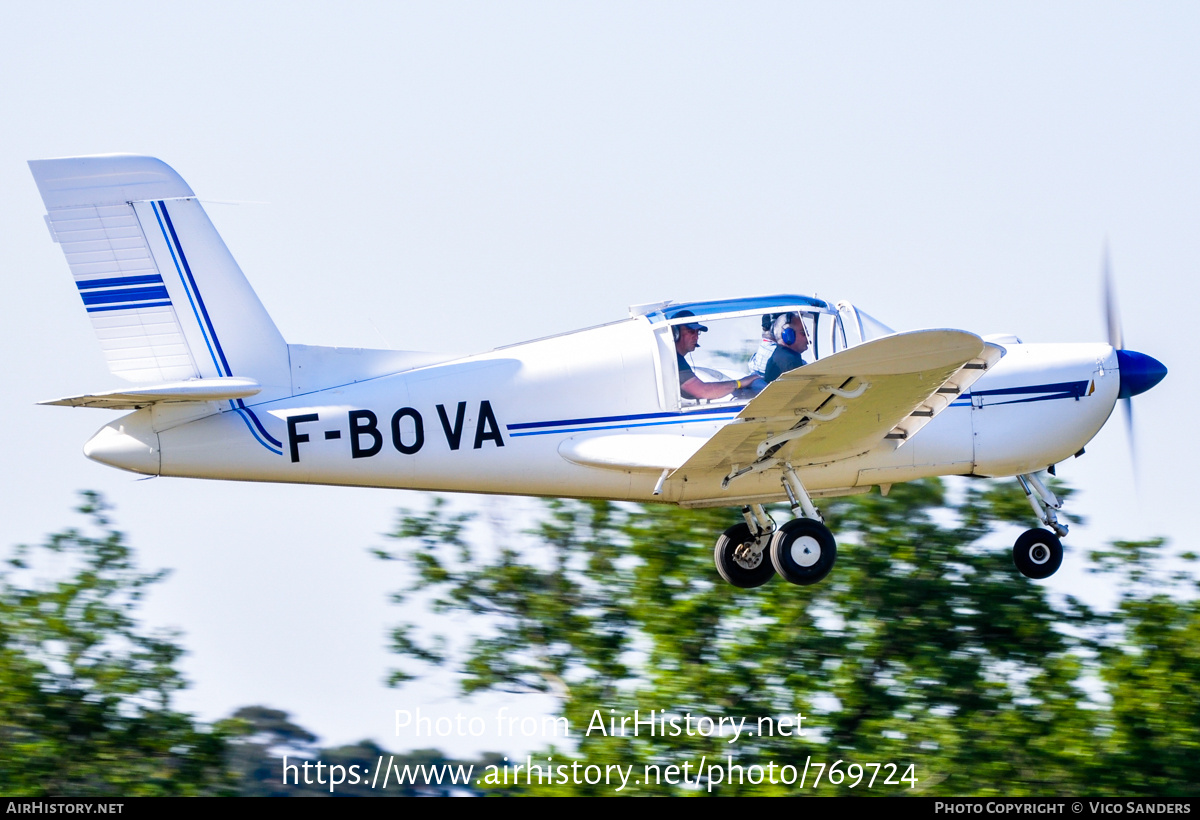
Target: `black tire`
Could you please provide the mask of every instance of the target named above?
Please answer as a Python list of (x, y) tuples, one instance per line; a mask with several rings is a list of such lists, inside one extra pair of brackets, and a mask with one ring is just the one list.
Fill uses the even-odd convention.
[(1063, 549), (1060, 539), (1054, 533), (1044, 529), (1034, 528), (1023, 533), (1016, 541), (1013, 548), (1013, 560), (1018, 570), (1027, 577), (1033, 579), (1043, 579), (1051, 576), (1059, 569), (1063, 556)]
[(747, 524), (743, 523), (729, 527), (717, 540), (714, 552), (714, 560), (717, 569), (722, 578), (734, 586), (741, 588), (754, 588), (764, 585), (774, 577), (776, 571), (767, 555), (767, 550), (763, 550), (754, 555), (758, 562), (741, 560), (735, 557), (736, 549), (744, 544), (753, 543), (754, 538)]
[(821, 523), (813, 519), (797, 518), (783, 524), (773, 538), (770, 551), (771, 561), (775, 569), (785, 580), (798, 585), (809, 585), (817, 583), (827, 576), (835, 564), (837, 553), (836, 542), (830, 530)]

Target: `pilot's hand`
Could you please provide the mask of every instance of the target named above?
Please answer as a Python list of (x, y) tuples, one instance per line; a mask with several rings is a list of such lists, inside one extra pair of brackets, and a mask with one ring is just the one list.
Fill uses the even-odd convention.
[(766, 385), (765, 380), (756, 374), (736, 381), (737, 386), (733, 394), (735, 399), (747, 399), (752, 398), (764, 389)]

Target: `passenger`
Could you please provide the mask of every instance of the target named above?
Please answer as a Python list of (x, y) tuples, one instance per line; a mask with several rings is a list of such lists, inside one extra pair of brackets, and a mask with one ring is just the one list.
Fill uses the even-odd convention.
[(777, 314), (763, 314), (762, 319), (762, 338), (759, 347), (750, 361), (749, 368), (751, 374), (762, 376), (765, 374), (767, 364), (776, 347), (777, 342), (773, 332), (773, 327)]
[(781, 374), (802, 366), (806, 364), (800, 354), (808, 349), (809, 341), (805, 325), (799, 313), (787, 313), (781, 315), (776, 319), (773, 330), (778, 344), (767, 365), (764, 376), (766, 382), (770, 383), (779, 378)]
[[(713, 382), (705, 382), (697, 377), (685, 356), (699, 347), (699, 334), (708, 331), (707, 327), (697, 322), (691, 322), (673, 326), (672, 331), (676, 348), (681, 393), (685, 398), (704, 399), (720, 399), (760, 381), (761, 377), (753, 374), (741, 379)], [(683, 310), (670, 317), (672, 319), (695, 316), (691, 311)]]

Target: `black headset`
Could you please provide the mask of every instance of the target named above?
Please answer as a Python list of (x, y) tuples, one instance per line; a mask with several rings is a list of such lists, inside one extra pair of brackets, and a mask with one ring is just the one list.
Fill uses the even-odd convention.
[[(673, 341), (678, 342), (681, 337), (681, 328), (687, 324), (698, 323), (695, 318), (695, 314), (688, 310), (682, 310), (669, 317), (673, 320), (683, 318), (692, 318), (693, 322), (673, 325), (671, 327)], [(702, 331), (708, 329), (698, 325), (698, 329)]]

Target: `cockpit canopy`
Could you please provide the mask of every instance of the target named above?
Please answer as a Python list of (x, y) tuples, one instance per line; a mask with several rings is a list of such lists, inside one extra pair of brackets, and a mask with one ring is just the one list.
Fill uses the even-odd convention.
[[(810, 343), (802, 358), (809, 363), (870, 340), (895, 333), (892, 329), (845, 301), (832, 304), (820, 299), (797, 295), (775, 295), (708, 302), (664, 303), (630, 306), (631, 316), (644, 316), (655, 330), (658, 340), (668, 405), (676, 395), (682, 407), (696, 403), (678, 392), (679, 367), (675, 349), (675, 340), (679, 325), (703, 325), (697, 348), (686, 356), (696, 378), (709, 382), (741, 379), (753, 372), (760, 372), (776, 341), (769, 332), (778, 318), (790, 314), (799, 314)], [(747, 395), (732, 394), (724, 400), (735, 403), (749, 399)]]

